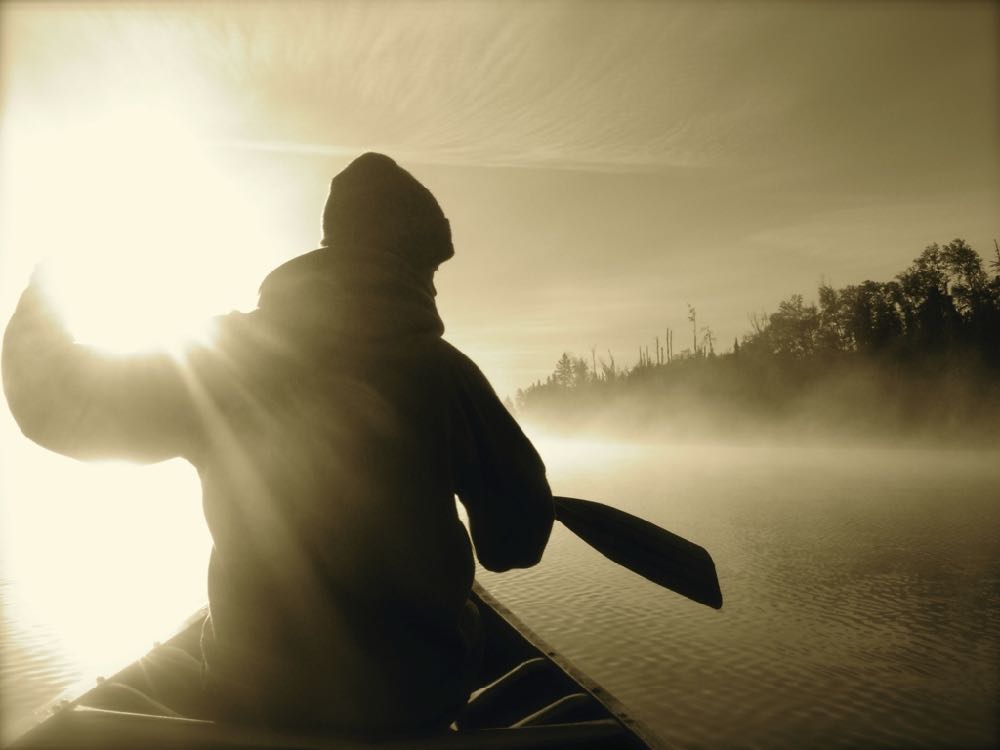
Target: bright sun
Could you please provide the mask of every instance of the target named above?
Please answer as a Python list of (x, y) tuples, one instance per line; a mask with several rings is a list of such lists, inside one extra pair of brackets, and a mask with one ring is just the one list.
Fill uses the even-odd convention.
[[(267, 217), (230, 169), (223, 166), (210, 144), (187, 126), (181, 117), (155, 102), (135, 102), (89, 119), (33, 121), (13, 104), (2, 122), (0, 171), (3, 215), (0, 228), (4, 306), (8, 310), (37, 263), (44, 262), (38, 278), (75, 339), (118, 354), (161, 347), (173, 352), (182, 341), (203, 336), (213, 315), (254, 307), (259, 280), (283, 248)], [(200, 512), (198, 477), (189, 465), (178, 460), (143, 468), (114, 464), (80, 464), (43, 450), (25, 440), (5, 418), (0, 446), (4, 465), (0, 475), (0, 569), (10, 589), (4, 600), (17, 639), (45, 633), (40, 642), (67, 652), (64, 662), (82, 677), (108, 672), (147, 649), (152, 639), (205, 600), (205, 564), (211, 543)]]
[(232, 175), (226, 175), (212, 156), (211, 149), (166, 108), (147, 103), (104, 113), (99, 119), (60, 125), (58, 132), (16, 132), (11, 152), (24, 168), (16, 170), (16, 191), (10, 192), (11, 218), (23, 236), (11, 238), (17, 248), (33, 247), (36, 257), (45, 261), (42, 281), (75, 339), (116, 353), (175, 346), (182, 340), (206, 335), (205, 323), (215, 314), (253, 306), (260, 270), (254, 260), (269, 256), (275, 249), (262, 246), (268, 235), (258, 226), (260, 215)]

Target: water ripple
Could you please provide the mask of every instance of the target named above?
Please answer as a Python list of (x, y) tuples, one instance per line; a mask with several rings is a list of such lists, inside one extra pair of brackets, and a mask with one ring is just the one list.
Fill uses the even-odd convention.
[(1000, 546), (993, 530), (1000, 526), (994, 487), (1000, 486), (1000, 462), (959, 456), (889, 454), (873, 459), (844, 450), (832, 456), (790, 452), (777, 459), (734, 450), (720, 457), (679, 450), (680, 456), (643, 456), (606, 474), (588, 464), (550, 469), (556, 489), (600, 499), (630, 498), (620, 505), (708, 546), (715, 558), (727, 604), (717, 613), (658, 589), (606, 561), (568, 535), (557, 535), (542, 567), (529, 578), (483, 575), (482, 580), (536, 629), (626, 703), (642, 719), (679, 747), (991, 747), (997, 744), (996, 708), (1000, 694), (1000, 637), (995, 626), (1000, 608)]

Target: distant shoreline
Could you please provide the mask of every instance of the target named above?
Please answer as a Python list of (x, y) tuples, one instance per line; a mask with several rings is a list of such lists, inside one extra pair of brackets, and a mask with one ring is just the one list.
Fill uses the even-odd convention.
[(592, 353), (590, 360), (563, 353), (550, 376), (518, 391), (509, 407), (523, 418), (557, 430), (627, 435), (722, 436), (792, 440), (815, 439), (865, 440), (880, 443), (979, 445), (1000, 440), (1000, 245), (987, 273), (982, 258), (962, 239), (943, 245), (929, 244), (911, 266), (888, 282), (867, 281), (840, 289), (820, 285), (818, 306), (792, 294), (774, 313), (751, 316), (753, 329), (724, 354), (715, 354), (716, 341), (709, 327), (698, 328), (695, 308), (689, 308), (692, 348), (673, 354), (673, 331), (655, 339), (653, 352), (642, 346), (635, 366), (623, 368)]

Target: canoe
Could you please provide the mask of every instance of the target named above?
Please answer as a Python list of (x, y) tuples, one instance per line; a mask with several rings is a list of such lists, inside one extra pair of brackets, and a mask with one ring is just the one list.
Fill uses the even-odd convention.
[[(546, 643), (477, 583), (473, 592), (481, 612), (487, 637), (484, 667), (486, 686), (475, 692), (465, 710), (448, 731), (411, 737), (375, 740), (312, 734), (291, 734), (146, 712), (112, 711), (93, 707), (107, 703), (103, 694), (111, 684), (129, 684), (139, 669), (133, 664), (70, 701), (63, 701), (9, 747), (23, 750), (34, 748), (239, 748), (320, 750), (461, 750), (465, 748), (496, 748), (500, 750), (578, 750), (584, 748), (620, 748), (624, 750), (665, 750), (666, 744), (630, 715), (614, 697)], [(164, 645), (196, 653), (201, 624), (206, 614), (201, 610)]]

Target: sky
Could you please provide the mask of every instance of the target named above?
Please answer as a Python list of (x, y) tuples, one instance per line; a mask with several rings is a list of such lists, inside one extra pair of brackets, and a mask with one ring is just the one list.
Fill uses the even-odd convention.
[(33, 266), (43, 257), (64, 270), (63, 297), (81, 340), (100, 342), (102, 330), (144, 306), (184, 320), (253, 306), (258, 282), (274, 264), (316, 247), (328, 180), (354, 157), (370, 149), (389, 154), (433, 190), (451, 221), (457, 254), (438, 274), (439, 303), (448, 339), (475, 358), (503, 397), (548, 374), (563, 351), (632, 365), (639, 349), (673, 328), (676, 352), (690, 345), (689, 303), (724, 351), (749, 329), (749, 314), (772, 310), (793, 292), (813, 300), (821, 279), (836, 286), (894, 276), (928, 244), (964, 237), (987, 258), (1000, 231), (1000, 4), (984, 2), (443, 2), (131, 3), (2, 3), (0, 23), (0, 313), (6, 320)]

